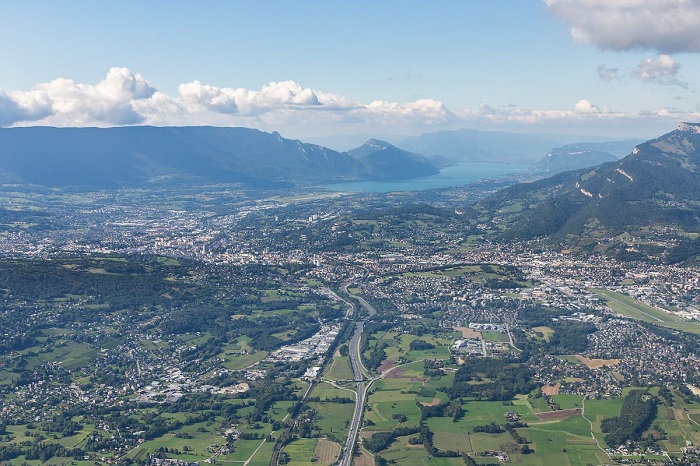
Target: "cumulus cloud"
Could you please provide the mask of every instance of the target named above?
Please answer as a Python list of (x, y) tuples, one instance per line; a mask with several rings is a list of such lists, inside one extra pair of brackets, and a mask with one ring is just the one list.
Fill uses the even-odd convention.
[(140, 75), (125, 68), (111, 68), (103, 80), (95, 85), (77, 83), (70, 79), (60, 78), (37, 85), (31, 90), (0, 94), (1, 125), (26, 124), (41, 124), (64, 126), (152, 124), (163, 125), (205, 124), (228, 125), (253, 124), (257, 121), (270, 125), (283, 123), (294, 118), (312, 123), (319, 120), (361, 122), (372, 121), (379, 124), (399, 124), (407, 122), (427, 125), (449, 121), (455, 117), (441, 102), (429, 99), (406, 103), (375, 101), (366, 105), (341, 96), (304, 87), (293, 81), (270, 82), (258, 90), (213, 86), (197, 81), (180, 84), (177, 96), (170, 96), (159, 91)]
[(125, 68), (111, 68), (103, 80), (96, 85), (79, 84), (70, 79), (60, 78), (35, 86), (31, 91), (17, 91), (9, 94), (13, 101), (25, 111), (25, 120), (34, 121), (42, 120), (46, 124), (66, 125), (66, 123), (74, 125), (103, 124), (116, 125), (143, 123), (144, 119), (134, 108), (131, 102), (151, 97), (156, 90), (141, 75), (133, 73)]
[(600, 113), (600, 109), (597, 106), (593, 105), (591, 101), (584, 99), (577, 101), (574, 107), (574, 112), (578, 114), (587, 114)]
[(8, 95), (1, 90), (0, 91), (0, 126), (8, 126), (24, 119), (25, 119), (25, 116), (17, 103)]
[(645, 82), (649, 82), (664, 85), (675, 85), (688, 89), (688, 83), (679, 80), (677, 76), (680, 66), (670, 55), (660, 55), (656, 58), (643, 60), (631, 74), (632, 76)]
[[(419, 131), (428, 127), (449, 129), (467, 126), (486, 129), (505, 129), (524, 126), (541, 129), (559, 125), (563, 127), (592, 127), (609, 128), (609, 122), (632, 121), (670, 121), (674, 119), (698, 120), (700, 115), (671, 109), (650, 111), (644, 114), (616, 112), (585, 99), (578, 100), (568, 109), (524, 109), (512, 104), (497, 108), (482, 102), (476, 109), (452, 111), (436, 99), (423, 99), (404, 103), (376, 100), (366, 104), (338, 95), (304, 87), (293, 81), (270, 82), (257, 90), (229, 87), (218, 87), (195, 81), (180, 85), (175, 95), (169, 95), (158, 90), (140, 75), (125, 68), (112, 68), (98, 84), (77, 83), (70, 79), (60, 78), (38, 85), (27, 91), (0, 92), (0, 126), (50, 125), (55, 126), (108, 126), (138, 124), (165, 126), (204, 125), (227, 126), (247, 126), (267, 130), (291, 131), (300, 134), (310, 134), (375, 131), (404, 132)], [(663, 56), (643, 62), (635, 72), (638, 79), (665, 84), (677, 84), (678, 66), (669, 56)]]
[(577, 42), (596, 45), (605, 50), (631, 50), (635, 49), (654, 50), (664, 53), (689, 52), (700, 52), (700, 0), (544, 0), (550, 10), (569, 25), (571, 37)]
[(614, 80), (619, 79), (620, 73), (618, 68), (609, 67), (601, 64), (596, 68), (599, 78), (605, 81), (610, 81)]
[(362, 109), (379, 122), (398, 119), (408, 122), (415, 122), (419, 121), (425, 124), (431, 125), (449, 122), (455, 120), (455, 115), (450, 111), (446, 107), (442, 102), (431, 99), (421, 99), (411, 103), (403, 104), (388, 102), (381, 100), (374, 101)]

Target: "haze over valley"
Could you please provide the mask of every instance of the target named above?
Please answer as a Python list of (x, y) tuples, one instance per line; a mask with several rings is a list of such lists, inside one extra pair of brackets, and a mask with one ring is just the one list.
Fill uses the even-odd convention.
[(684, 0), (609, 2), (579, 0), (419, 3), (157, 2), (142, 5), (74, 2), (3, 2), (0, 18), (0, 84), (0, 466), (380, 465), (522, 465), (695, 464), (700, 462), (700, 108), (697, 98), (700, 5)]

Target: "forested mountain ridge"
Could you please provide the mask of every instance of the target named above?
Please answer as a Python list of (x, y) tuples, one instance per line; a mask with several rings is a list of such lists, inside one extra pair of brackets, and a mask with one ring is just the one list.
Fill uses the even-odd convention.
[[(650, 231), (666, 231), (678, 234), (677, 243), (685, 242), (684, 235), (698, 232), (700, 224), (700, 124), (682, 123), (677, 130), (639, 145), (625, 158), (589, 169), (562, 173), (533, 183), (510, 186), (476, 205), (478, 215), (487, 214), (495, 220), (501, 238), (526, 240), (545, 236), (566, 246), (602, 247), (600, 243), (622, 235), (638, 236)], [(651, 247), (646, 253), (664, 253)], [(639, 252), (633, 247), (624, 250), (631, 253)]]
[[(140, 126), (108, 128), (62, 128), (40, 127), (0, 129), (0, 182), (21, 183), (55, 187), (112, 188), (122, 186), (147, 186), (156, 183), (247, 183), (251, 184), (288, 183), (313, 183), (401, 178), (403, 172), (394, 167), (375, 164), (373, 160), (359, 160), (344, 152), (337, 152), (321, 146), (284, 138), (278, 133), (269, 133), (247, 128), (193, 127), (157, 127)], [(429, 175), (437, 171), (428, 161), (404, 177)], [(404, 161), (403, 154), (399, 154), (390, 161), (400, 164)]]

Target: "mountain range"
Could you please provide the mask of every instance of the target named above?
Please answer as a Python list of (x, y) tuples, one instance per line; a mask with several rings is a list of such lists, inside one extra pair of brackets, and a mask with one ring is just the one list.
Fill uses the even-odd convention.
[[(694, 233), (700, 232), (700, 124), (682, 123), (677, 130), (636, 146), (630, 155), (618, 161), (606, 163), (593, 168), (563, 173), (531, 183), (515, 185), (498, 192), (476, 205), (473, 215), (492, 218), (501, 239), (528, 240), (545, 236), (566, 246), (578, 246), (600, 251), (612, 239), (619, 239), (618, 247), (630, 238), (643, 238), (651, 232), (675, 234), (679, 244), (685, 244)], [(638, 241), (635, 247), (624, 247), (623, 254), (663, 255), (667, 246), (650, 244)]]
[(541, 160), (534, 164), (534, 170), (550, 175), (573, 170), (592, 167), (603, 163), (615, 161), (629, 154), (635, 146), (644, 141), (636, 140), (622, 140), (620, 141), (589, 143), (579, 143), (569, 144), (552, 149)]
[(483, 161), (505, 163), (534, 163), (552, 148), (563, 144), (560, 140), (542, 135), (483, 131), (466, 129), (451, 131), (440, 131), (406, 138), (399, 142), (397, 146), (408, 151), (421, 154), (432, 160), (436, 158), (439, 162), (446, 160), (452, 163)]
[(339, 152), (320, 146), (284, 138), (278, 133), (269, 133), (246, 128), (188, 127), (157, 127), (140, 126), (108, 128), (62, 128), (40, 127), (0, 129), (0, 182), (23, 183), (47, 186), (105, 188), (147, 185), (155, 183), (194, 182), (216, 183), (238, 182), (255, 184), (284, 183), (314, 183), (367, 180), (401, 179), (434, 174), (439, 170), (422, 156), (403, 151), (383, 142), (370, 141), (353, 156), (346, 152)]

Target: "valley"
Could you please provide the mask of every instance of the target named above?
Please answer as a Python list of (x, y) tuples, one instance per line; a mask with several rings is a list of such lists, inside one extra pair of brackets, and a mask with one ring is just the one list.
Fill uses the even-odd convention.
[[(241, 184), (87, 190), (4, 185), (0, 191), (0, 319), (3, 337), (0, 343), (0, 461), (7, 465), (184, 464), (442, 464), (614, 464), (639, 460), (680, 465), (695, 460), (700, 439), (700, 294), (700, 279), (691, 250), (684, 261), (670, 260), (680, 238), (695, 238), (686, 223), (647, 228), (640, 233), (601, 238), (602, 250), (566, 242), (557, 234), (535, 238), (507, 238), (510, 227), (526, 220), (521, 212), (539, 209), (531, 197), (500, 205), (506, 192), (530, 192), (530, 186), (502, 179), (437, 190), (382, 193), (349, 193), (297, 187), (260, 189)], [(632, 259), (618, 252), (643, 243), (655, 246)]]

